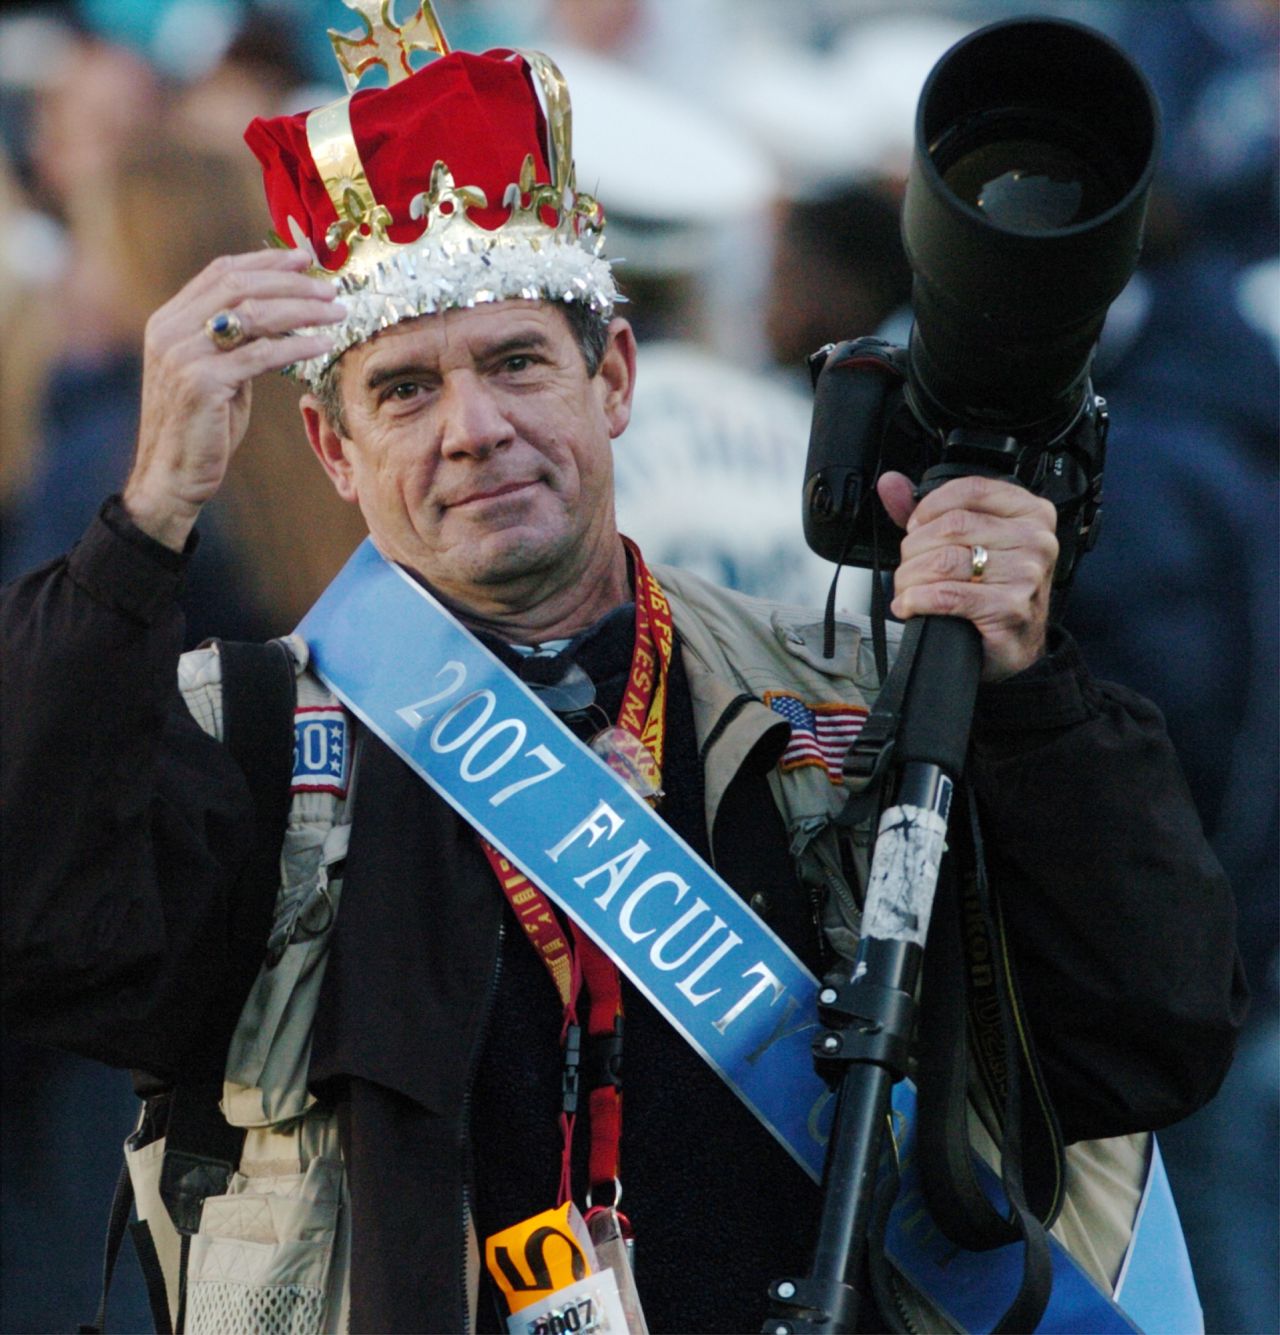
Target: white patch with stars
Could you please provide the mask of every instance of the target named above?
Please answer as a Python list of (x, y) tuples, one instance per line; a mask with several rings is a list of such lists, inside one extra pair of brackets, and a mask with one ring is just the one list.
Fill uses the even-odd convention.
[(350, 774), (351, 759), (350, 730), (348, 716), (342, 708), (303, 706), (295, 709), (292, 792), (329, 792), (341, 798), (346, 795)]
[(887, 809), (881, 818), (870, 875), (862, 923), (863, 935), (884, 940), (903, 940), (924, 946), (940, 862), (945, 849), (946, 819), (936, 811), (912, 805), (900, 805)]

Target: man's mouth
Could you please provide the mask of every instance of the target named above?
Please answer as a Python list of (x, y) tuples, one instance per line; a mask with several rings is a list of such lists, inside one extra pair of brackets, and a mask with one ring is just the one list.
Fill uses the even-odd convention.
[(470, 492), (448, 503), (446, 508), (452, 510), (481, 506), (487, 503), (510, 497), (531, 489), (537, 485), (536, 479), (506, 483)]

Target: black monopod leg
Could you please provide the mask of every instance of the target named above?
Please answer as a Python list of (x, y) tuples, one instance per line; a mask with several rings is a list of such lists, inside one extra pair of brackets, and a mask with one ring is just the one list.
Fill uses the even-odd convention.
[(807, 1278), (783, 1278), (770, 1285), (770, 1313), (762, 1329), (769, 1335), (798, 1335), (802, 1332), (855, 1332), (858, 1325), (857, 1277), (861, 1269), (892, 1085), (904, 1076), (915, 1011), (914, 998), (942, 852), (953, 784), (962, 771), (982, 662), (981, 638), (971, 622), (951, 617), (925, 617), (904, 696), (896, 745), (890, 802), (883, 813), (872, 858), (863, 917), (863, 933), (849, 983), (822, 988), (819, 998), (820, 1029), (814, 1043), (815, 1059), (842, 1067), (824, 1173), (822, 1209), (812, 1268)]

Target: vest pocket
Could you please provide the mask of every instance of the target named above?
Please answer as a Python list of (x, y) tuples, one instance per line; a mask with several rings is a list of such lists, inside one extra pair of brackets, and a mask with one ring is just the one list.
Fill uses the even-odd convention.
[(316, 1158), (303, 1173), (264, 1177), (235, 1174), (228, 1193), (205, 1200), (199, 1232), (192, 1238), (188, 1277), (186, 1329), (189, 1335), (212, 1335), (234, 1330), (259, 1332), (263, 1335), (317, 1335), (325, 1329), (327, 1291), (340, 1210), (343, 1168), (337, 1160)]

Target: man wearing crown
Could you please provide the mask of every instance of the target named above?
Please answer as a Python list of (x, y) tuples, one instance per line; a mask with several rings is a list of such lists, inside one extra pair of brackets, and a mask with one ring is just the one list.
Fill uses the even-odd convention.
[[(499, 1330), (536, 1289), (555, 1248), (485, 1243), (573, 1201), (617, 1278), (630, 1327), (693, 1331), (759, 1329), (770, 1280), (807, 1271), (820, 1200), (813, 1163), (777, 1126), (801, 1103), (798, 1137), (819, 1114), (805, 1057), (752, 1093), (750, 1072), (807, 1023), (783, 978), (785, 959), (819, 977), (855, 949), (867, 867), (866, 838), (843, 832), (840, 760), (875, 695), (857, 625), (840, 623), (831, 660), (807, 619), (647, 564), (615, 528), (610, 450), (627, 426), (639, 357), (599, 240), (603, 212), (573, 181), (567, 89), (546, 56), (449, 53), (427, 11), (398, 30), (378, 4), (363, 3), (367, 34), (335, 42), (346, 69), (387, 63), (391, 84), (249, 128), (281, 247), (216, 261), (150, 320), (139, 446), (130, 479), (69, 556), (5, 591), (6, 1002), (18, 1033), (153, 1075), (147, 1122), (130, 1145), (141, 1236), (170, 1285), (158, 1315), (191, 1330)], [(888, 477), (883, 500), (905, 529), (893, 613), (964, 616), (981, 630), (984, 666), (968, 775), (1040, 1069), (1070, 1149), (1054, 1244), (1106, 1306), (1131, 1249), (1156, 1128), (1210, 1098), (1222, 1077), (1242, 1011), (1230, 903), (1152, 706), (1094, 680), (1046, 611), (1056, 548), (1053, 506), (1010, 484), (960, 478), (914, 505), (906, 478)], [(177, 589), (201, 509), (216, 493), (245, 428), (253, 378), (288, 367), (302, 383), (305, 434), (341, 497), (361, 507), (374, 544), (286, 644), (297, 680), (292, 797), (262, 792), (232, 742), (232, 690), (215, 647), (179, 659)], [(863, 1305), (861, 1330), (892, 1320), (947, 1330), (949, 1295), (893, 1272), (898, 1314)], [(562, 797), (562, 772), (589, 761), (582, 742), (639, 793)], [(262, 884), (262, 826), (278, 841), (289, 799), (281, 888)], [(989, 1159), (999, 1113), (975, 1091), (971, 1111)], [(738, 1076), (717, 1050), (762, 1018)], [(220, 1139), (187, 1135), (203, 1116), (234, 1132), (230, 1164)], [(635, 1269), (607, 1256), (619, 1234), (635, 1238)], [(379, 684), (403, 668), (408, 685), (379, 705)], [(409, 74), (410, 44), (441, 53)]]

